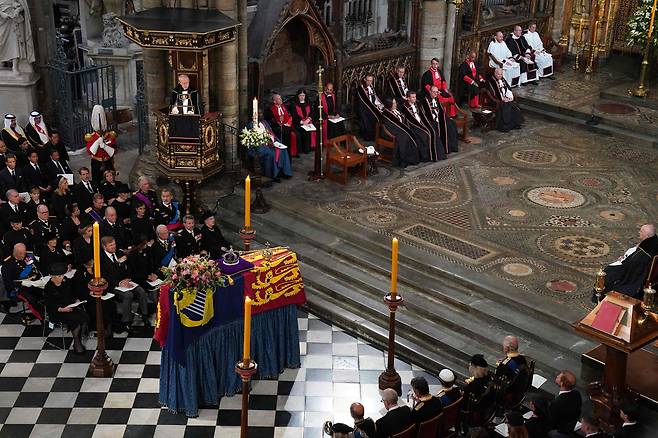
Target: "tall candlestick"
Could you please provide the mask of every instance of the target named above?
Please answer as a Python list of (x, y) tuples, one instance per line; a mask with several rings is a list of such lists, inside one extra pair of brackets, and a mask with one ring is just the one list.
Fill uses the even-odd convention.
[(244, 228), (248, 230), (251, 226), (250, 215), (250, 178), (248, 175), (245, 179), (245, 187), (244, 210)]
[(243, 362), (245, 368), (249, 366), (250, 360), (250, 343), (251, 335), (250, 337), (251, 311), (252, 301), (249, 297), (245, 297), (244, 308), (244, 327)]
[(100, 242), (99, 223), (95, 222), (93, 225), (93, 243), (94, 265), (94, 277), (98, 280), (101, 276), (100, 261)]
[(392, 242), (392, 257), (391, 280), (391, 296), (395, 297), (397, 293), (397, 284), (398, 262), (398, 239), (393, 237)]
[(648, 40), (650, 41), (652, 36), (655, 16), (658, 0), (654, 0), (651, 12), (650, 24), (648, 34)]

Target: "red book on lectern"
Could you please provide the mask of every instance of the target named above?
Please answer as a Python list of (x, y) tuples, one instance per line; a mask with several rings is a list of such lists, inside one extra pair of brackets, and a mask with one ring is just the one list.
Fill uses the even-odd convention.
[(620, 316), (625, 309), (617, 305), (611, 303), (607, 301), (603, 301), (591, 325), (594, 328), (609, 334), (613, 334)]

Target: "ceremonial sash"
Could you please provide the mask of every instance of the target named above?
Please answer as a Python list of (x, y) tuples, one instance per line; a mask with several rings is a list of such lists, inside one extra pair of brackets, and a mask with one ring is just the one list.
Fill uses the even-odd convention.
[(153, 205), (149, 198), (141, 192), (140, 191), (136, 191), (138, 192), (135, 192), (134, 196), (140, 200), (145, 203), (145, 204), (149, 210), (153, 209)]
[(24, 269), (23, 269), (19, 275), (19, 279), (22, 280), (24, 280), (28, 278), (32, 271), (34, 267), (34, 264), (32, 263), (28, 264), (27, 263)]
[(175, 212), (174, 216), (166, 226), (169, 231), (173, 231), (178, 229), (183, 225), (180, 221), (180, 212), (179, 203), (176, 201), (172, 201), (172, 206)]
[[(310, 111), (311, 113), (310, 105), (306, 104), (303, 109), (301, 105), (296, 103), (295, 105), (295, 109), (298, 115), (302, 120), (308, 117), (310, 117)], [(316, 131), (312, 131), (311, 134), (311, 147), (314, 148), (316, 147)], [(306, 114), (306, 109), (308, 109), (308, 114)]]
[(85, 210), (85, 211), (89, 216), (97, 222), (101, 222), (103, 219), (94, 209), (90, 207)]
[[(160, 262), (161, 266), (168, 267), (168, 266), (172, 259), (174, 255), (175, 247), (172, 245), (168, 252), (166, 254), (161, 260)], [(172, 238), (168, 239), (168, 242), (172, 242)]]

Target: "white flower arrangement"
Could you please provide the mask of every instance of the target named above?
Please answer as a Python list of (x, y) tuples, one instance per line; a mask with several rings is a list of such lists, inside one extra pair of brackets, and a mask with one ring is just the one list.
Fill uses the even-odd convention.
[[(640, 1), (633, 15), (630, 16), (627, 23), (627, 30), (626, 41), (628, 46), (637, 46), (642, 47), (646, 44), (648, 31), (651, 18), (651, 12), (653, 5), (653, 0), (640, 0)], [(651, 44), (653, 46), (658, 46), (658, 12), (655, 18)]]
[(248, 148), (258, 147), (267, 144), (271, 141), (271, 137), (264, 129), (259, 126), (249, 129), (245, 127), (242, 131), (240, 135), (241, 144)]

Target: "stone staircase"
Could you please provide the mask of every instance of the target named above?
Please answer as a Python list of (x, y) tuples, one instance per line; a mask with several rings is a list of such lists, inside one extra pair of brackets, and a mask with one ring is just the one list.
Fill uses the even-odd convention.
[[(594, 346), (571, 331), (570, 323), (582, 317), (581, 313), (536, 295), (525, 293), (498, 279), (443, 260), (416, 247), (401, 242), (399, 256), (399, 289), (406, 302), (397, 315), (396, 353), (411, 362), (430, 370), (449, 367), (463, 377), (467, 375), (467, 363), (472, 354), (483, 353), (491, 365), (501, 357), (501, 341), (508, 333), (519, 336), (523, 351), (535, 360), (537, 372), (549, 379), (542, 389), (554, 392), (553, 377), (562, 369), (568, 368), (580, 375), (581, 369), (580, 355)], [(289, 246), (297, 253), (305, 283), (309, 310), (321, 317), (385, 349), (388, 337), (388, 310), (381, 299), (389, 289), (390, 253), (390, 237), (348, 223), (339, 218), (323, 214), (295, 199), (268, 199), (273, 208), (266, 215), (252, 215), (253, 226), (257, 231), (257, 242)], [(242, 191), (222, 200), (222, 207), (219, 212), (220, 226), (235, 232), (242, 226)]]

